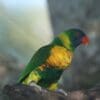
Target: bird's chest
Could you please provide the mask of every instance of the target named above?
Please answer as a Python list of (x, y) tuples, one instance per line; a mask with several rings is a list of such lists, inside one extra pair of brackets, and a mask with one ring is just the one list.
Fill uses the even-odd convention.
[(71, 62), (72, 58), (72, 52), (71, 52), (67, 50), (66, 49), (66, 48), (59, 46), (55, 46), (55, 47), (51, 49), (50, 55), (46, 61), (46, 63), (52, 67), (60, 69), (64, 69), (68, 67), (68, 66)]

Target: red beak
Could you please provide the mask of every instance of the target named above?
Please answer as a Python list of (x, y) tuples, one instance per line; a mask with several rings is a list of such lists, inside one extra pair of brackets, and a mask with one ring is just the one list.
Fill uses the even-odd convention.
[(89, 43), (89, 38), (86, 36), (85, 35), (82, 39), (82, 44), (88, 45)]

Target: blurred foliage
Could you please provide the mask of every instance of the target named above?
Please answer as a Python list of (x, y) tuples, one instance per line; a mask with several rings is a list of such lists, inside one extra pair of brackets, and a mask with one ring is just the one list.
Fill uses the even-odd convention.
[(43, 45), (45, 45), (49, 43), (52, 39), (53, 35), (49, 18), (49, 14), (46, 3), (46, 0), (44, 0), (40, 3), (39, 4), (40, 0), (36, 1), (30, 0), (30, 2), (22, 0), (0, 0), (0, 52), (15, 56), (19, 61), (19, 63), (22, 63), (27, 64), (28, 62), (28, 61), (36, 50)]
[(46, 0), (37, 0), (36, 1), (30, 0), (30, 3), (29, 1), (21, 0), (0, 0), (0, 90), (5, 84), (9, 83), (11, 84), (15, 83), (18, 78), (19, 75), (22, 70), (29, 61), (33, 55), (36, 50), (40, 47), (47, 44), (53, 39), (53, 35), (51, 25), (49, 18), (49, 14)]

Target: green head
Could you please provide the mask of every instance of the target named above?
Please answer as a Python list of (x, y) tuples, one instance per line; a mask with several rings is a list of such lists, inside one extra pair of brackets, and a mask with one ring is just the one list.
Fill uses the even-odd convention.
[(85, 33), (81, 30), (79, 29), (70, 29), (66, 31), (65, 31), (60, 34), (54, 39), (54, 43), (59, 44), (57, 45), (62, 45), (68, 49), (73, 50), (81, 44), (88, 44), (89, 40)]

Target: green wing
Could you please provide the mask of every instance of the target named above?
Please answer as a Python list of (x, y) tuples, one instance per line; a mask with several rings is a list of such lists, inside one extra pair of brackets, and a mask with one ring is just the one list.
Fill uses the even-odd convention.
[(27, 76), (30, 72), (39, 66), (44, 63), (50, 54), (50, 51), (52, 47), (52, 45), (47, 45), (49, 46), (45, 46), (39, 49), (34, 55), (27, 66), (26, 67), (25, 69), (22, 73), (19, 79), (18, 78), (18, 83), (22, 82)]

